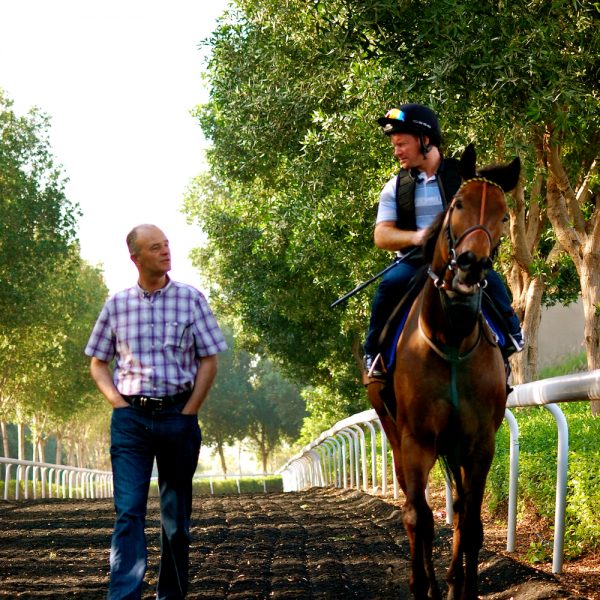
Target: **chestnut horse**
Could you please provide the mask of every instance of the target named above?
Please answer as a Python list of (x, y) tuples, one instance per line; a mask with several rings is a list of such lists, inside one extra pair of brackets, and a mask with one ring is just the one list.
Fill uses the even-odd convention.
[(368, 387), (369, 397), (379, 416), (392, 448), (397, 477), (406, 498), (403, 510), (403, 521), (410, 545), (412, 571), (409, 586), (416, 600), (441, 598), (435, 576), (432, 558), (434, 531), (433, 516), (425, 495), (429, 472), (439, 458), (454, 487), (454, 532), (451, 563), (447, 575), (448, 599), (476, 600), (477, 596), (478, 555), (483, 542), (481, 507), (487, 475), (494, 455), (496, 433), (503, 419), (506, 400), (505, 368), (499, 347), (481, 314), (481, 297), (493, 252), (498, 244), (508, 217), (505, 193), (517, 186), (520, 170), (519, 158), (507, 165), (491, 166), (476, 172), (474, 148), (470, 145), (461, 157), (460, 168), (463, 183), (447, 209), (431, 227), (424, 251), (429, 269), (425, 285), (413, 304), (396, 347), (395, 364), (386, 385), (393, 385), (395, 402), (383, 404), (382, 382), (373, 381)]

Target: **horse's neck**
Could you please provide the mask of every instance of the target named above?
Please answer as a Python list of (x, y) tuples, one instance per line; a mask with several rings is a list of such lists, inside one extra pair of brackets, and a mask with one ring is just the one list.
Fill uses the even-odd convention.
[(443, 296), (444, 292), (435, 287), (432, 281), (428, 281), (423, 292), (419, 318), (421, 327), (430, 340), (448, 346), (455, 347), (460, 351), (473, 344), (479, 334), (478, 327), (480, 308), (480, 298), (473, 298), (463, 302), (453, 302), (448, 298)]

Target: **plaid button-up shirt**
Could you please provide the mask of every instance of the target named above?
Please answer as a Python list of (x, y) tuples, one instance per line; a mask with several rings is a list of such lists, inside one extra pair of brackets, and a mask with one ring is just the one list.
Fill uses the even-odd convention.
[(227, 345), (214, 316), (203, 294), (191, 286), (170, 280), (165, 287), (151, 294), (146, 293), (138, 285), (118, 293), (108, 300), (101, 311), (85, 350), (87, 355), (106, 362), (116, 359), (113, 374), (114, 383), (120, 393), (127, 395), (140, 394), (158, 396), (173, 395), (193, 387), (199, 359), (225, 350)]

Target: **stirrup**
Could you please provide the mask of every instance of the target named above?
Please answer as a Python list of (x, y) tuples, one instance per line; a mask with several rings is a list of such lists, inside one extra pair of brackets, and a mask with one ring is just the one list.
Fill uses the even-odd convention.
[[(387, 372), (381, 353), (378, 353), (374, 359), (368, 373), (369, 378), (385, 376)], [(380, 369), (375, 369), (380, 362)], [(375, 376), (374, 373), (378, 373)], [(383, 375), (379, 375), (380, 372)]]
[(372, 362), (371, 366), (368, 372), (363, 372), (363, 383), (365, 386), (371, 383), (378, 382), (385, 383), (387, 380), (387, 371), (381, 352), (375, 356)]

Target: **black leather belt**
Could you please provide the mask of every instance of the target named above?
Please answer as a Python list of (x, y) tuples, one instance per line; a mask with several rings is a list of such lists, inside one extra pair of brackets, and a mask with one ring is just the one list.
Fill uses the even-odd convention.
[(186, 391), (170, 396), (161, 396), (161, 397), (145, 395), (121, 395), (131, 406), (142, 409), (148, 410), (159, 411), (187, 401), (191, 395), (191, 391)]

